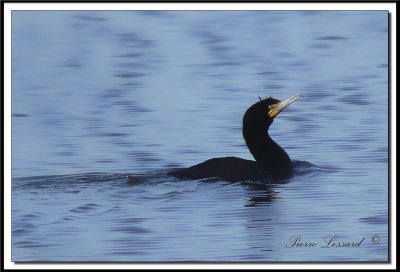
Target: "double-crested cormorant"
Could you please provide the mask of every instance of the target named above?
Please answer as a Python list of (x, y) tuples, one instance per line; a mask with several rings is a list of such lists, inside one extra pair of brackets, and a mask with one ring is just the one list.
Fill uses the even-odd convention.
[(219, 178), (230, 181), (235, 181), (269, 179), (280, 179), (292, 176), (292, 164), (288, 155), (282, 147), (272, 140), (268, 133), (269, 128), (276, 116), (292, 103), (302, 96), (298, 94), (288, 99), (281, 101), (271, 97), (261, 100), (250, 107), (244, 115), (242, 132), (247, 146), (256, 161), (247, 160), (235, 157), (230, 157), (214, 158), (188, 168), (172, 171), (167, 174), (180, 178), (185, 179)]

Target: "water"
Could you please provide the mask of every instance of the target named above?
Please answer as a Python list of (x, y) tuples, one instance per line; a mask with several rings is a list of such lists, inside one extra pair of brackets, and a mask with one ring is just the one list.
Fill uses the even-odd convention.
[[(12, 257), (13, 261), (203, 261), (212, 262), (235, 261), (266, 262), (309, 261), (388, 261), (388, 13), (380, 11), (348, 12), (281, 12), (275, 11), (243, 12), (69, 11), (13, 11), (12, 39)], [(272, 185), (261, 182), (181, 181), (165, 174), (169, 169), (189, 166), (213, 157), (232, 156), (252, 159), (241, 136), (241, 122), (244, 111), (261, 97), (269, 96), (284, 99), (298, 93), (304, 95), (276, 119), (269, 133), (297, 162), (294, 177)], [(336, 235), (336, 242), (361, 242), (360, 246), (351, 248), (320, 248)], [(291, 247), (294, 238), (301, 236), (302, 247)], [(303, 247), (314, 242), (316, 247)]]

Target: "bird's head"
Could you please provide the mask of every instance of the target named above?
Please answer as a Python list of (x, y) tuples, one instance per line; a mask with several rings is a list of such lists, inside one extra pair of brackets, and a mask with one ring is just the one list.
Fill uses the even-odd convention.
[(300, 98), (302, 96), (299, 94), (297, 94), (285, 100), (280, 100), (270, 97), (264, 99), (260, 99), (260, 101), (252, 105), (246, 112), (244, 116), (244, 124), (257, 127), (260, 126), (265, 127), (265, 126), (269, 127), (272, 123), (275, 117), (285, 109), (291, 104)]

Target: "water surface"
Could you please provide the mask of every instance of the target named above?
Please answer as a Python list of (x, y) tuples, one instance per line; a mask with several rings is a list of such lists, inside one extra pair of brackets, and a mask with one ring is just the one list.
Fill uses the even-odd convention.
[[(212, 12), (104, 11), (13, 11), (12, 35), (12, 257), (13, 261), (213, 261), (285, 262), (290, 261), (388, 261), (388, 14), (382, 11), (340, 12), (216, 11)], [(213, 157), (232, 156), (252, 159), (241, 136), (241, 122), (244, 111), (258, 100), (258, 96), (284, 99), (301, 92), (303, 97), (278, 116), (269, 132), (296, 162), (296, 174), (290, 179), (272, 184), (261, 182), (181, 181), (164, 174), (170, 169), (189, 166)], [(358, 248), (319, 247), (336, 234), (339, 241), (363, 241)], [(304, 242), (316, 242), (316, 247), (291, 247), (291, 242), (297, 235)], [(379, 238), (378, 244), (372, 241), (374, 235)]]

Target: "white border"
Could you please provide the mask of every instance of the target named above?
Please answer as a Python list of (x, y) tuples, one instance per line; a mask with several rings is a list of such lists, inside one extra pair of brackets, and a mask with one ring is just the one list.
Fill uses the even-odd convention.
[(217, 2), (213, 3), (5, 3), (5, 11), (14, 10), (390, 10), (395, 12), (396, 8), (395, 3), (287, 3), (289, 4), (281, 3), (220, 3)]
[[(162, 268), (175, 269), (269, 269), (286, 269), (301, 268), (322, 269), (326, 268), (335, 269), (355, 268), (360, 269), (396, 269), (396, 200), (395, 196), (396, 186), (396, 91), (396, 3), (272, 3), (4, 3), (4, 99), (4, 154), (5, 158), (4, 165), (5, 169), (4, 178), (4, 250), (4, 269), (11, 269), (133, 269), (158, 269)], [(391, 156), (391, 236), (391, 252), (392, 264), (387, 264), (67, 264), (16, 264), (11, 261), (11, 133), (11, 14), (12, 10), (388, 10), (391, 14), (391, 91), (391, 139), (392, 143)]]

